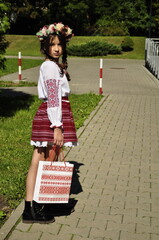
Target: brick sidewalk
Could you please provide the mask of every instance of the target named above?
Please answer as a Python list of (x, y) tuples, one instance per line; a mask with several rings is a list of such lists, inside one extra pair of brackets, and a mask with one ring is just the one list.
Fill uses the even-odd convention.
[[(95, 240), (159, 240), (159, 192), (158, 188), (159, 178), (159, 84), (157, 80), (143, 68), (142, 64), (135, 64), (132, 60), (132, 64), (124, 62), (125, 70), (120, 67), (122, 61), (117, 61), (117, 65), (113, 65), (116, 71), (112, 71), (109, 67), (107, 85), (104, 85), (105, 92), (107, 93), (90, 117), (85, 123), (84, 127), (78, 131), (80, 146), (72, 149), (67, 156), (68, 161), (74, 161), (79, 168), (77, 172), (82, 189), (79, 194), (72, 194), (70, 198), (76, 198), (78, 201), (75, 208), (75, 212), (68, 216), (56, 217), (56, 222), (48, 225), (32, 224), (23, 224), (19, 219), (6, 239), (13, 240), (24, 240), (28, 239), (41, 240)], [(23, 208), (23, 202), (11, 217), (9, 221), (14, 221), (17, 213), (19, 217)], [(5, 232), (10, 222), (6, 223), (1, 230), (0, 239), (4, 239)], [(106, 65), (109, 66), (109, 60)]]

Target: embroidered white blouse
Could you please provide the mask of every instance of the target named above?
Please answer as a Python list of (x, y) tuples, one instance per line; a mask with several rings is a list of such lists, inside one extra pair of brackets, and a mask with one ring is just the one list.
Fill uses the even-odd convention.
[[(53, 128), (62, 126), (62, 110), (61, 101), (62, 97), (68, 96), (70, 94), (70, 90), (69, 86), (68, 81), (65, 74), (64, 73), (61, 77), (60, 70), (60, 69), (57, 64), (52, 61), (48, 60), (44, 62), (43, 62), (40, 68), (40, 73), (38, 83), (38, 94), (39, 98), (45, 101), (47, 101), (47, 111), (48, 117), (51, 123), (50, 127)], [(49, 144), (53, 145), (52, 144), (46, 141), (35, 141), (31, 140), (31, 145), (38, 147), (45, 147)], [(76, 146), (79, 144), (76, 142), (68, 142), (63, 144), (65, 145), (63, 146), (70, 147)]]
[(60, 69), (57, 64), (52, 61), (48, 60), (44, 62), (43, 62), (40, 68), (40, 72), (38, 84), (38, 95), (40, 99), (43, 99), (48, 101), (47, 108), (48, 117), (51, 123), (50, 127), (52, 128), (54, 127), (58, 127), (62, 126), (62, 115), (61, 102), (61, 98), (70, 94), (70, 90), (67, 78), (66, 77), (64, 73), (62, 77), (60, 74)]

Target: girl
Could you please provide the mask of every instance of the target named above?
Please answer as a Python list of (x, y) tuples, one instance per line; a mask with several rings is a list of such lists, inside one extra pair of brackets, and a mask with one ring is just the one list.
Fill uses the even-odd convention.
[[(48, 223), (54, 221), (54, 217), (47, 214), (43, 205), (33, 201), (33, 195), (38, 165), (40, 160), (46, 161), (54, 144), (59, 147), (66, 146), (73, 146), (77, 145), (77, 138), (72, 114), (68, 97), (70, 90), (68, 82), (70, 76), (66, 73), (67, 65), (67, 60), (66, 43), (72, 38), (72, 30), (67, 26), (65, 26), (61, 23), (55, 23), (48, 26), (44, 26), (37, 34), (41, 44), (41, 52), (45, 55), (45, 59), (40, 68), (40, 72), (38, 84), (38, 95), (42, 102), (33, 120), (31, 143), (34, 147), (33, 155), (26, 182), (26, 195), (25, 208), (22, 215), (23, 221), (31, 223), (34, 222)], [(62, 64), (59, 63), (60, 56), (62, 56)]]

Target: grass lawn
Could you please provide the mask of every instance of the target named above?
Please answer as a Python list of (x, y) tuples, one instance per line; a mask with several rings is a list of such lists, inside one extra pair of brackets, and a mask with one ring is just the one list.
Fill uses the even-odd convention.
[[(2, 76), (16, 72), (18, 72), (18, 60), (14, 58), (9, 58), (7, 59), (6, 60), (6, 67), (3, 71), (3, 69), (0, 69), (0, 77), (2, 77)], [(42, 62), (42, 60), (34, 59), (22, 59), (22, 70), (28, 69), (34, 67), (39, 66)]]
[(25, 86), (29, 87), (30, 85), (30, 87), (35, 86), (37, 86), (37, 83), (33, 82), (21, 81), (21, 80), (16, 82), (10, 81), (0, 81), (0, 88), (5, 87), (5, 88), (10, 87), (25, 87)]
[[(39, 51), (39, 41), (36, 36), (22, 35), (6, 35), (6, 38), (10, 43), (9, 47), (7, 48), (6, 55), (12, 55), (17, 56), (19, 51), (22, 52), (22, 56), (42, 56)], [(121, 58), (140, 59), (144, 59), (144, 57), (145, 37), (132, 37), (132, 38), (134, 42), (134, 50), (130, 52), (128, 52), (118, 55), (112, 55), (104, 56), (102, 57), (109, 58)], [(124, 38), (123, 36), (74, 36), (70, 42), (69, 45), (76, 45), (84, 43), (86, 43), (93, 40), (98, 41), (107, 41), (108, 43), (112, 43), (116, 45), (120, 45)]]
[[(6, 98), (0, 96), (0, 160), (1, 164), (0, 179), (0, 197), (3, 196), (7, 201), (7, 203), (12, 210), (21, 202), (24, 197), (25, 193), (25, 181), (32, 154), (32, 148), (30, 145), (30, 137), (32, 124), (32, 120), (36, 111), (38, 107), (41, 102), (36, 96), (27, 95), (23, 96), (18, 96), (13, 98), (9, 97), (4, 97)], [(85, 120), (90, 114), (95, 107), (99, 102), (102, 97), (101, 95), (90, 94), (86, 94), (78, 95), (72, 94), (70, 97), (71, 104), (74, 116), (76, 127), (78, 129), (82, 126)], [(0, 222), (2, 223), (6, 213), (3, 209), (0, 209)], [(6, 90), (5, 89), (1, 89), (1, 92)]]
[[(17, 56), (18, 59), (18, 52), (21, 51), (22, 55), (22, 70), (27, 69), (34, 67), (35, 67), (41, 64), (43, 60), (35, 59), (24, 59), (23, 56), (29, 56), (42, 57), (41, 53), (39, 51), (39, 40), (35, 37), (37, 36), (21, 35), (6, 35), (6, 39), (10, 42), (9, 46), (6, 51), (6, 56)], [(129, 59), (144, 59), (145, 49), (144, 51), (145, 43), (145, 37), (132, 37), (132, 38), (134, 42), (134, 47), (133, 51), (127, 52), (123, 52), (122, 54), (112, 55), (102, 56), (102, 58), (108, 58)], [(116, 45), (120, 45), (124, 38), (124, 37), (115, 36), (115, 37), (111, 36), (107, 37), (97, 36), (89, 37), (91, 36), (84, 37), (86, 36), (76, 36), (74, 37), (73, 37), (69, 44), (72, 45), (78, 45), (84, 43), (86, 43), (93, 40), (98, 41), (106, 41), (109, 43), (115, 44)], [(7, 58), (6, 63), (6, 69), (2, 70), (0, 70), (0, 77), (11, 73), (18, 72), (18, 70), (17, 59), (11, 58)], [(95, 57), (98, 58), (100, 57)]]

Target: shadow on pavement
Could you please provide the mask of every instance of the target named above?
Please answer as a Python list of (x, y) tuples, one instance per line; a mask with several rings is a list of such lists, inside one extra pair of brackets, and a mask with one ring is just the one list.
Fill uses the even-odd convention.
[(59, 203), (53, 204), (45, 204), (45, 208), (47, 215), (54, 216), (54, 217), (67, 216), (69, 215), (75, 211), (75, 208), (74, 210), (76, 203), (77, 205), (77, 200), (73, 199), (75, 198), (70, 198), (68, 203), (64, 203), (58, 204)]
[[(46, 204), (45, 207), (47, 214), (56, 217), (63, 216), (67, 216), (74, 212), (75, 211), (75, 207), (78, 201), (79, 200), (73, 199), (75, 198), (70, 198), (68, 203), (64, 204), (65, 203), (57, 204)], [(74, 164), (74, 169), (73, 174), (71, 187), (70, 194), (78, 194), (83, 191), (79, 179), (79, 170), (80, 166), (84, 165), (85, 164), (75, 162), (73, 161), (69, 161), (69, 163)]]
[(74, 165), (74, 169), (73, 174), (71, 187), (70, 194), (80, 194), (78, 193), (83, 192), (82, 187), (80, 183), (79, 178), (80, 176), (79, 175), (80, 171), (79, 170), (80, 166), (84, 165), (83, 163), (79, 163), (74, 161), (70, 161), (68, 162)]

